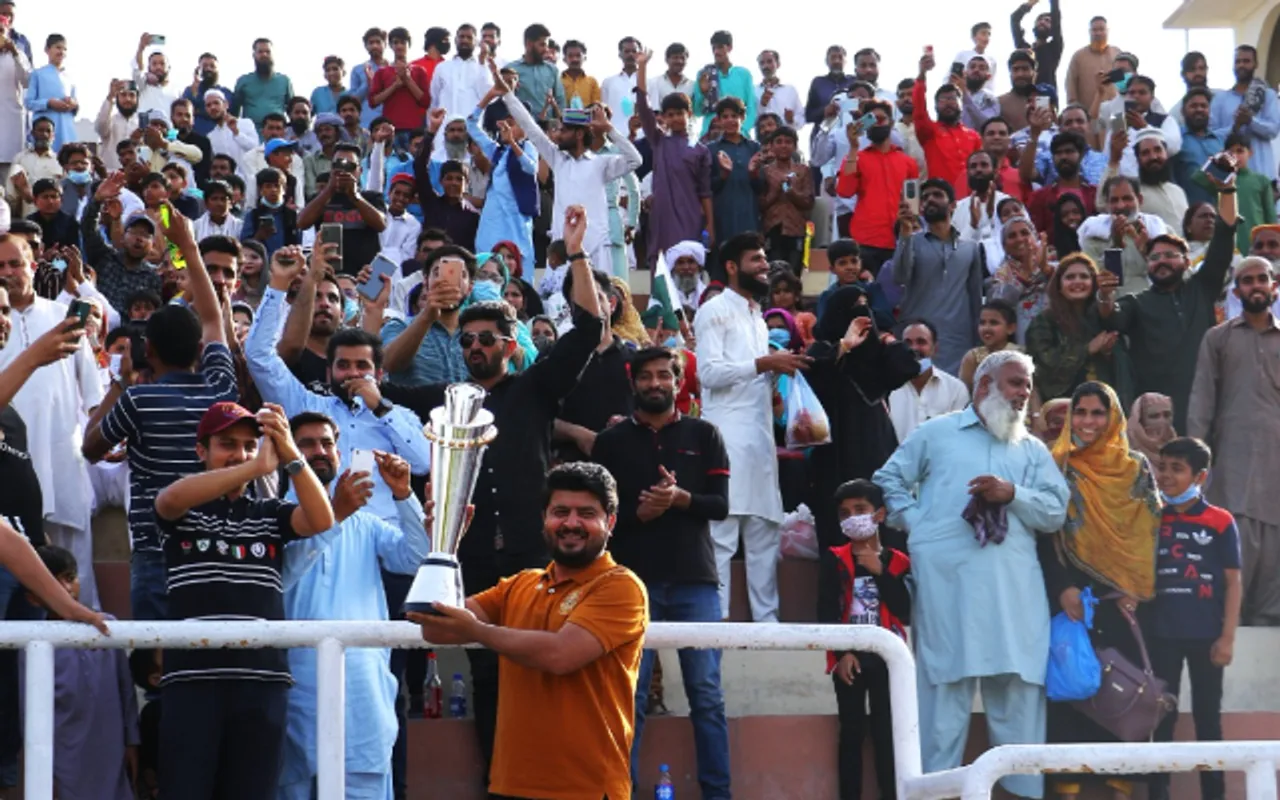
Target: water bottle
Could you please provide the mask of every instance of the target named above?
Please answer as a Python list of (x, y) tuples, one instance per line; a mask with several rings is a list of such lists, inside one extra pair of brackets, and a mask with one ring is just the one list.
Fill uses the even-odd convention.
[(443, 706), (442, 683), (438, 670), (437, 658), (435, 651), (428, 651), (427, 677), (424, 683), (424, 718), (437, 719), (443, 717)]
[(674, 800), (675, 792), (673, 783), (667, 763), (660, 765), (660, 775), (657, 783), (655, 786), (655, 800)]
[(466, 685), (461, 673), (455, 673), (453, 677), (449, 707), (450, 717), (456, 719), (465, 718), (467, 713)]

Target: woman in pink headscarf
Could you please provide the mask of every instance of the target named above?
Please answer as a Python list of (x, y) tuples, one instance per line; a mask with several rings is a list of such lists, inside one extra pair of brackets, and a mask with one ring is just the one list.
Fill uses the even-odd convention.
[(1162, 394), (1151, 392), (1139, 396), (1131, 408), (1128, 423), (1128, 438), (1133, 447), (1143, 453), (1152, 464), (1156, 463), (1161, 447), (1178, 436), (1173, 426), (1173, 404), (1171, 398)]

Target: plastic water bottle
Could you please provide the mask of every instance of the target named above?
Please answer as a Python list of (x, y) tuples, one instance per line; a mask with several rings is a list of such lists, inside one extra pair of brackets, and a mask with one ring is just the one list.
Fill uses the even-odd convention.
[(667, 763), (660, 765), (660, 773), (658, 781), (655, 787), (655, 800), (674, 800), (675, 796), (675, 792), (673, 783)]
[(452, 681), (451, 694), (449, 702), (449, 709), (450, 717), (456, 719), (465, 718), (467, 714), (466, 685), (461, 673), (455, 673)]
[(437, 658), (435, 651), (428, 651), (427, 677), (424, 683), (424, 718), (437, 719), (443, 717), (443, 706), (442, 683), (438, 670)]

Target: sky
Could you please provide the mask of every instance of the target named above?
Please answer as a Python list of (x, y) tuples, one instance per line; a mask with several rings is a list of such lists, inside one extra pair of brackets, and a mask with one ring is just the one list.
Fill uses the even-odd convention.
[[(519, 58), (523, 28), (534, 21), (545, 23), (556, 40), (579, 39), (588, 46), (587, 72), (601, 79), (618, 71), (617, 40), (633, 34), (660, 55), (672, 41), (682, 41), (691, 52), (689, 71), (711, 62), (709, 39), (714, 30), (727, 27), (735, 36), (733, 60), (759, 74), (754, 60), (762, 49), (776, 49), (781, 55), (780, 77), (805, 94), (811, 77), (824, 72), (824, 54), (828, 45), (841, 44), (850, 52), (871, 45), (882, 54), (880, 85), (892, 88), (901, 78), (914, 77), (924, 45), (934, 46), (938, 64), (931, 81), (943, 79), (954, 54), (969, 47), (970, 25), (982, 20), (993, 24), (992, 51), (998, 58), (997, 91), (1008, 90), (1006, 59), (1013, 46), (1008, 19), (1017, 2), (984, 0), (857, 3), (857, 12), (840, 10), (840, 25), (801, 24), (815, 16), (802, 5), (784, 15), (773, 3), (747, 4), (760, 12), (739, 17), (727, 4), (651, 0), (636, 7), (650, 11), (639, 21), (626, 21), (603, 3), (587, 14), (578, 3), (534, 4), (495, 0), (484, 4), (483, 17), (433, 13), (443, 4), (366, 3), (331, 0), (311, 0), (306, 3), (264, 3), (259, 0), (220, 0), (216, 14), (204, 14), (198, 5), (184, 6), (190, 11), (118, 14), (84, 0), (53, 2), (22, 0), (15, 12), (15, 28), (30, 38), (38, 66), (47, 63), (41, 51), (47, 34), (58, 31), (69, 39), (68, 67), (77, 83), (83, 116), (95, 116), (112, 78), (126, 78), (142, 32), (165, 35), (174, 86), (188, 86), (200, 52), (209, 51), (218, 56), (224, 86), (252, 69), (251, 42), (260, 35), (274, 40), (277, 70), (291, 77), (296, 94), (307, 96), (322, 80), (323, 57), (336, 53), (352, 66), (365, 60), (360, 34), (369, 27), (407, 27), (413, 35), (411, 54), (421, 53), (422, 32), (437, 24), (454, 31), (458, 24), (494, 21), (504, 29), (500, 59)], [(1169, 105), (1184, 94), (1178, 64), (1188, 45), (1207, 54), (1210, 86), (1221, 87), (1231, 82), (1232, 32), (1228, 30), (1166, 31), (1160, 25), (1179, 5), (1179, 0), (1146, 0), (1134, 3), (1063, 1), (1065, 53), (1058, 75), (1061, 85), (1071, 53), (1087, 43), (1088, 18), (1099, 12), (1109, 17), (1112, 43), (1139, 55), (1142, 71), (1157, 83), (1157, 96)], [(1047, 0), (1041, 0), (1025, 21), (1028, 30), (1035, 14), (1047, 9)], [(538, 5), (537, 19), (529, 14)]]

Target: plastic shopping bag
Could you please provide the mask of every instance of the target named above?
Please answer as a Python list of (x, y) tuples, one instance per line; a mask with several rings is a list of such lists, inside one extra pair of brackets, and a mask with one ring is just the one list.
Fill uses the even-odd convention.
[(1052, 701), (1078, 701), (1090, 699), (1096, 694), (1101, 684), (1101, 666), (1088, 632), (1092, 628), (1094, 611), (1097, 602), (1089, 587), (1080, 594), (1085, 617), (1083, 621), (1074, 621), (1063, 611), (1052, 618), (1050, 648), (1045, 684), (1047, 698)]
[(781, 526), (781, 540), (779, 552), (779, 558), (815, 560), (819, 559), (819, 549), (816, 532), (816, 525), (811, 510), (802, 502), (795, 510), (786, 514)]
[(787, 449), (802, 449), (813, 446), (831, 443), (829, 419), (819, 400), (801, 373), (797, 372), (791, 380), (786, 401), (786, 434), (785, 441)]

